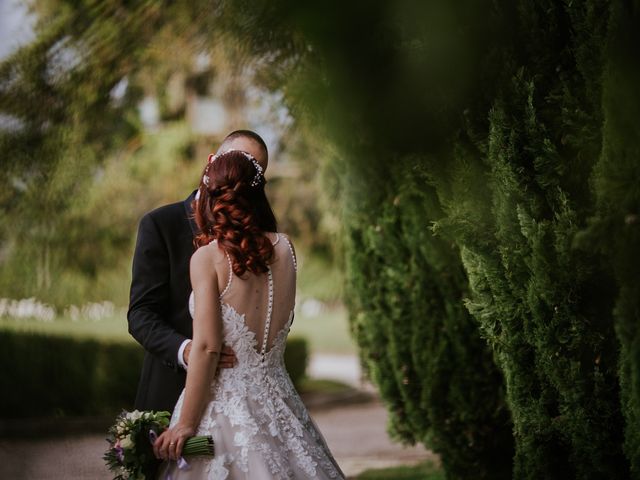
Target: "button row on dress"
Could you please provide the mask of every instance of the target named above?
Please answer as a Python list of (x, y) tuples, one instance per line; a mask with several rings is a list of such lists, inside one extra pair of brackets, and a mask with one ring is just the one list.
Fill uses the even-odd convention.
[(264, 361), (266, 353), (266, 349), (267, 345), (271, 319), (272, 315), (273, 301), (273, 280), (272, 271), (270, 266), (268, 266), (268, 303), (267, 312), (264, 331), (261, 352), (262, 357), (262, 361)]

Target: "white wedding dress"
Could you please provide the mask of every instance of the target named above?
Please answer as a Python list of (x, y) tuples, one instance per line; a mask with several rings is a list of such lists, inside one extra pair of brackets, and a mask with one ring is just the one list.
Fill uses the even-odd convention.
[[(238, 363), (232, 368), (220, 369), (212, 384), (211, 397), (206, 406), (196, 435), (212, 435), (216, 454), (212, 457), (187, 457), (188, 469), (179, 469), (176, 462), (164, 462), (157, 478), (175, 480), (270, 479), (345, 479), (343, 475), (295, 389), (285, 368), (283, 356), (287, 336), (292, 322), (295, 292), (296, 262), (292, 246), (284, 235), (277, 234), (274, 244), (275, 257), (267, 274), (257, 275), (247, 273), (241, 279), (232, 273), (230, 260), (227, 254), (228, 282), (220, 297), (222, 313), (224, 343), (234, 350)], [(180, 416), (184, 398), (184, 389), (177, 402), (171, 421), (171, 426), (176, 424)], [(190, 313), (194, 316), (193, 293), (190, 299)], [(217, 243), (204, 248), (218, 248)]]

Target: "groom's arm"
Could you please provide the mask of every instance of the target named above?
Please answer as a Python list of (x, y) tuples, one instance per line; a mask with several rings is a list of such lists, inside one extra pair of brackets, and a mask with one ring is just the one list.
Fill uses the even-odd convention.
[(165, 365), (171, 368), (176, 368), (179, 349), (187, 337), (179, 333), (168, 323), (166, 316), (170, 310), (169, 300), (170, 296), (170, 267), (167, 246), (152, 216), (148, 214), (141, 219), (139, 227), (133, 262), (129, 309), (127, 315), (129, 332), (147, 351), (161, 359)]

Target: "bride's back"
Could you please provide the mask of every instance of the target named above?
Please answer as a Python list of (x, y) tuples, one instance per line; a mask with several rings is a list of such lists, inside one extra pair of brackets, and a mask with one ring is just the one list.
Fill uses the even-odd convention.
[[(266, 353), (271, 349), (279, 334), (288, 324), (292, 317), (295, 304), (296, 284), (296, 272), (297, 266), (294, 251), (289, 239), (284, 234), (273, 233), (269, 235), (273, 245), (274, 254), (267, 273), (259, 274), (248, 272), (239, 277), (231, 272), (229, 258), (221, 265), (218, 278), (225, 281), (220, 283), (220, 299), (223, 309), (223, 315), (229, 306), (237, 314), (243, 317), (244, 324), (255, 336), (255, 350), (259, 353)], [(225, 337), (225, 341), (232, 340)], [(265, 334), (267, 340), (264, 344)], [(230, 321), (225, 318), (225, 322)]]
[[(233, 349), (238, 363), (232, 368), (221, 368), (213, 383), (196, 435), (211, 435), (217, 452), (213, 458), (205, 456), (194, 458), (188, 471), (181, 471), (174, 462), (166, 464), (158, 478), (164, 478), (168, 472), (180, 479), (194, 480), (204, 478), (299, 479), (327, 480), (344, 478), (320, 433), (310, 417), (287, 372), (283, 360), (285, 342), (293, 312), (295, 296), (296, 262), (292, 246), (284, 235), (268, 234), (274, 245), (274, 255), (269, 265), (269, 272), (260, 274), (246, 273), (240, 277), (229, 273), (229, 257), (215, 242), (208, 245), (215, 258), (215, 269), (220, 287), (224, 342)], [(177, 402), (171, 422), (172, 427), (178, 424), (186, 395), (184, 391)]]

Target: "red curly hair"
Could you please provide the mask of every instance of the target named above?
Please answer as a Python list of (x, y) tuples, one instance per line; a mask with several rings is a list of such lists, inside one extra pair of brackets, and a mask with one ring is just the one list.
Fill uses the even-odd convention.
[(194, 241), (197, 248), (216, 240), (231, 257), (233, 273), (240, 277), (247, 271), (257, 274), (266, 272), (274, 254), (273, 245), (264, 232), (277, 232), (277, 223), (264, 191), (265, 180), (262, 176), (256, 177), (257, 169), (244, 153), (236, 150), (230, 150), (220, 155), (205, 167), (199, 189), (199, 198), (193, 202), (194, 217), (199, 230)]

